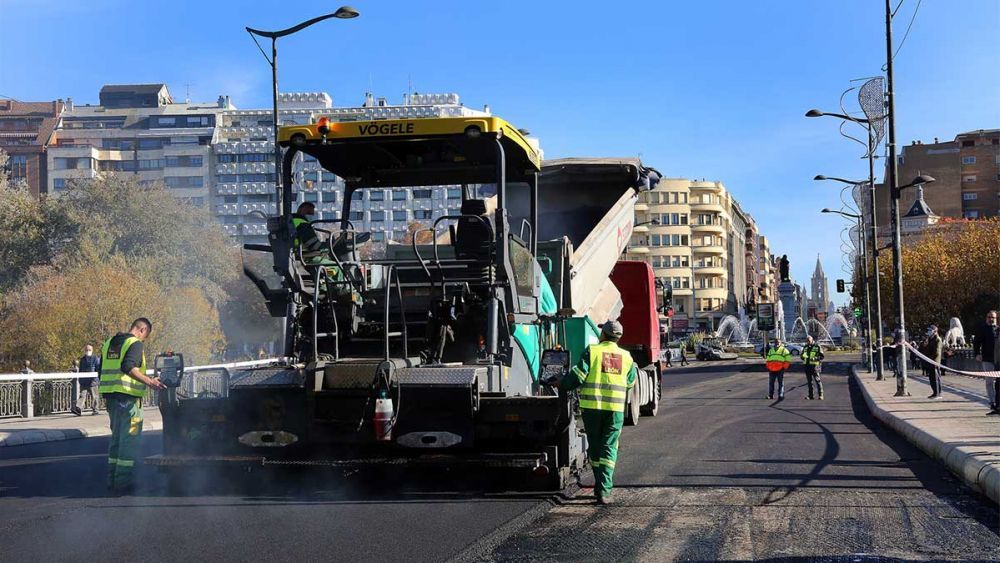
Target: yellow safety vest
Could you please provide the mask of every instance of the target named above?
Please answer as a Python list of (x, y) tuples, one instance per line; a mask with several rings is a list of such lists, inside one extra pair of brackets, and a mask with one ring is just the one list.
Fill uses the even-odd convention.
[(801, 358), (806, 365), (818, 365), (820, 362), (819, 357), (821, 350), (820, 346), (816, 344), (806, 345), (801, 352)]
[(625, 408), (628, 376), (634, 363), (629, 352), (620, 348), (613, 342), (607, 341), (589, 346), (590, 361), (589, 370), (585, 381), (579, 391), (580, 408), (588, 409), (623, 412)]
[(291, 221), (294, 228), (296, 232), (296, 236), (293, 240), (293, 247), (297, 248), (300, 244), (300, 241), (297, 235), (297, 232), (300, 225), (309, 223), (309, 221), (305, 219), (297, 217), (293, 217)]
[[(132, 344), (140, 340), (136, 337), (131, 335), (124, 339), (116, 341), (117, 335), (105, 341), (102, 347), (102, 358), (99, 385), (100, 394), (119, 393), (137, 397), (144, 397), (147, 388), (146, 384), (121, 371), (122, 361), (127, 351)], [(143, 353), (140, 369), (145, 374), (146, 366), (145, 354)]]
[(765, 361), (765, 363), (767, 370), (773, 372), (782, 371), (789, 368), (790, 365), (791, 355), (783, 345), (777, 348), (769, 348)]

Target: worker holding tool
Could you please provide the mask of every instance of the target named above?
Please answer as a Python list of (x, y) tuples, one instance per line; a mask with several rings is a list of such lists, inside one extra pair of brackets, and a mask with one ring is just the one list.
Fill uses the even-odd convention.
[(148, 387), (155, 389), (165, 389), (163, 383), (146, 375), (146, 365), (142, 342), (150, 335), (152, 325), (148, 319), (141, 317), (132, 322), (129, 332), (118, 333), (104, 342), (101, 353), (99, 389), (106, 402), (112, 433), (108, 458), (108, 489), (116, 494), (130, 492), (134, 485), (133, 480), (134, 465), (140, 450), (140, 439), (143, 421), (142, 400)]
[(618, 321), (608, 321), (603, 326), (599, 343), (589, 346), (582, 354), (579, 362), (558, 384), (564, 391), (579, 390), (579, 402), (588, 441), (588, 456), (593, 470), (595, 482), (594, 490), (598, 504), (605, 505), (610, 501), (620, 433), (623, 427), (627, 392), (635, 383), (638, 376), (638, 370), (629, 352), (616, 345), (624, 333), (622, 326)]

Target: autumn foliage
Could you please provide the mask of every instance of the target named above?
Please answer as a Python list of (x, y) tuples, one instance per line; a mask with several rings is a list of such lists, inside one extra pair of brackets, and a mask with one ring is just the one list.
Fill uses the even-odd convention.
[[(920, 333), (930, 324), (947, 327), (950, 318), (959, 317), (967, 330), (979, 326), (988, 310), (1000, 307), (1000, 217), (979, 220), (948, 221), (933, 227), (923, 234), (904, 240), (902, 252), (905, 322), (910, 334)], [(883, 252), (880, 256), (880, 277), (884, 321), (888, 327), (894, 326), (896, 315), (891, 253)]]
[[(9, 372), (27, 358), (38, 371), (64, 371), (81, 353), (86, 342), (99, 346), (104, 339), (129, 327), (131, 320), (144, 315), (155, 325), (147, 345), (147, 360), (168, 349), (184, 353), (187, 363), (205, 363), (223, 358), (229, 340), (244, 340), (248, 334), (242, 327), (253, 326), (254, 348), (276, 336), (278, 325), (264, 313), (260, 297), (241, 274), (239, 253), (205, 209), (177, 199), (161, 185), (142, 185), (132, 176), (109, 176), (73, 185), (63, 195), (38, 200), (14, 186), (0, 186), (0, 255), (9, 266), (0, 277), (0, 372)], [(232, 338), (228, 338), (223, 326), (230, 327)]]

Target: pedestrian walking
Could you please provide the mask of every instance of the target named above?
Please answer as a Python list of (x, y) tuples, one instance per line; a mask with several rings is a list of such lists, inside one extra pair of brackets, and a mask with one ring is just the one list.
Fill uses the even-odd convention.
[[(977, 361), (981, 362), (981, 371), (992, 371), (997, 370), (997, 365), (1000, 361), (1000, 328), (997, 321), (997, 310), (992, 310), (987, 313), (985, 324), (977, 332), (973, 347), (973, 352)], [(984, 378), (987, 395), (990, 403), (990, 410), (987, 415), (1000, 415), (1000, 378)]]
[(134, 465), (138, 456), (143, 421), (142, 400), (147, 388), (164, 389), (164, 385), (158, 380), (147, 376), (143, 342), (149, 335), (152, 329), (151, 321), (143, 317), (134, 320), (128, 332), (119, 333), (104, 342), (101, 353), (99, 390), (106, 402), (112, 434), (108, 457), (108, 490), (118, 493), (128, 493), (134, 486)]
[(773, 400), (774, 394), (775, 383), (778, 383), (778, 396), (779, 400), (784, 400), (784, 389), (783, 380), (784, 372), (790, 365), (791, 355), (787, 348), (782, 345), (780, 338), (776, 337), (773, 343), (763, 350), (762, 355), (765, 360), (765, 365), (769, 373), (768, 382), (768, 394), (767, 398)]
[(686, 357), (686, 341), (681, 344), (679, 352), (680, 354), (679, 358), (681, 367), (689, 365), (689, 363)]
[(940, 336), (936, 325), (930, 325), (927, 330), (926, 336), (923, 344), (921, 348), (921, 353), (931, 361), (923, 360), (924, 375), (928, 377), (932, 392), (928, 399), (941, 399), (940, 368), (935, 364), (940, 364), (942, 360), (943, 348), (943, 341)]
[(33, 369), (31, 368), (31, 364), (30, 360), (26, 360), (23, 362), (23, 366), (19, 373), (22, 374), (33, 374), (35, 373)]
[[(82, 416), (82, 409), (86, 406), (86, 402), (90, 400), (92, 415), (98, 415), (99, 400), (95, 392), (94, 388), (97, 378), (95, 377), (79, 378), (80, 392), (76, 403), (71, 411), (78, 416)], [(78, 372), (100, 374), (100, 358), (94, 354), (94, 350), (92, 344), (87, 344), (84, 349), (84, 355), (78, 360), (74, 362), (78, 365)]]
[(623, 425), (627, 392), (634, 385), (638, 375), (638, 370), (629, 352), (616, 345), (623, 335), (622, 325), (616, 321), (608, 321), (603, 326), (599, 343), (591, 345), (584, 351), (578, 363), (559, 383), (560, 388), (566, 391), (579, 389), (579, 403), (588, 442), (588, 455), (594, 475), (595, 484), (594, 489), (597, 503), (602, 505), (610, 502), (613, 485), (613, 475), (616, 464), (620, 433)]
[(825, 356), (821, 346), (816, 344), (812, 336), (807, 336), (806, 340), (806, 344), (803, 348), (800, 356), (803, 362), (807, 381), (808, 394), (807, 399), (814, 400), (813, 385), (815, 381), (816, 393), (815, 399), (824, 400), (823, 389), (821, 379), (821, 363)]

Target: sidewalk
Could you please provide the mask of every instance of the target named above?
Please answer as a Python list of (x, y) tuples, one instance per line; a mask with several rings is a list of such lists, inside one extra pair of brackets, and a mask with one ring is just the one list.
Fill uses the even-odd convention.
[(926, 398), (930, 393), (930, 388), (923, 378), (908, 378), (908, 388), (912, 397), (894, 397), (896, 386), (894, 377), (887, 375), (885, 381), (877, 382), (873, 374), (856, 365), (852, 369), (852, 376), (858, 384), (873, 415), (936, 460), (942, 463), (969, 486), (1000, 504), (1000, 416), (986, 416), (988, 405), (983, 393), (977, 394), (970, 392), (973, 385), (959, 384), (950, 376), (945, 378), (941, 399), (931, 400)]
[[(107, 413), (101, 412), (95, 416), (88, 412), (80, 416), (71, 415), (57, 415), (26, 419), (22, 418), (0, 419), (0, 447), (6, 447), (90, 437), (107, 436), (111, 435)], [(162, 430), (162, 422), (159, 410), (150, 408), (143, 411), (144, 420), (143, 432)]]

